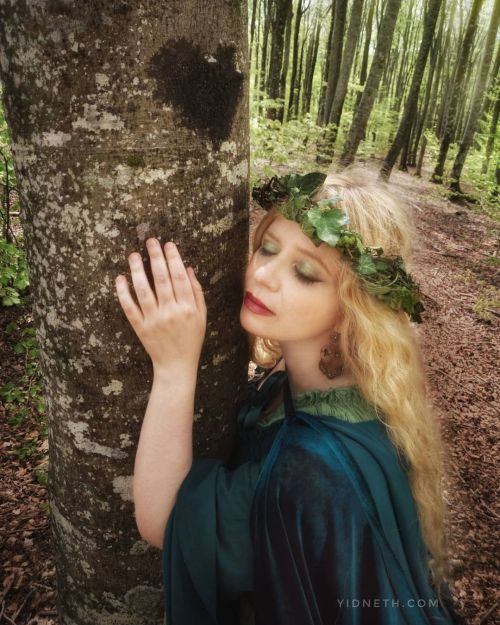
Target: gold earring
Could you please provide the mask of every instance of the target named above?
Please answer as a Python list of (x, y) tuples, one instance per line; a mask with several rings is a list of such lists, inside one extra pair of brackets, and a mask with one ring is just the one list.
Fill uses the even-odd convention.
[(334, 331), (329, 338), (329, 343), (321, 349), (321, 357), (319, 363), (319, 368), (324, 375), (329, 379), (341, 376), (344, 370), (344, 365), (342, 361), (342, 356), (340, 348), (340, 333)]

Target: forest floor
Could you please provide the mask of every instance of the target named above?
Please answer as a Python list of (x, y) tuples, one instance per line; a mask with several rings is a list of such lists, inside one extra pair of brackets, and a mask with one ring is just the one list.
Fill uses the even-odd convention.
[[(473, 206), (451, 204), (427, 178), (419, 179), (395, 170), (390, 184), (412, 206), (420, 238), (411, 272), (422, 286), (425, 322), (418, 327), (432, 402), (441, 424), (447, 452), (448, 477), (445, 492), (450, 511), (451, 554), (455, 577), (449, 586), (467, 625), (488, 625), (497, 622), (500, 602), (496, 532), (500, 514), (495, 496), (498, 485), (498, 424), (500, 409), (498, 375), (500, 307), (500, 257), (498, 250), (500, 223), (482, 214)], [(34, 413), (17, 427), (8, 425), (4, 409), (0, 404), (0, 465), (2, 484), (0, 500), (0, 565), (3, 575), (0, 591), (0, 622), (18, 625), (57, 625), (55, 567), (47, 508), (47, 489), (36, 480), (35, 472), (47, 449), (47, 440), (41, 444), (34, 455), (21, 460), (13, 451), (39, 435), (39, 417)], [(0, 386), (8, 381), (18, 381), (24, 369), (23, 357), (15, 353), (13, 347), (19, 337), (5, 332), (8, 323), (16, 320), (21, 327), (30, 321), (29, 310), (15, 307), (0, 310)]]

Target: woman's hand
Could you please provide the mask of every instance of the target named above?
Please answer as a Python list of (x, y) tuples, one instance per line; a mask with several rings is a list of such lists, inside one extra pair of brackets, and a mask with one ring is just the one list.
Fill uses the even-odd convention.
[(117, 293), (120, 304), (129, 322), (152, 360), (155, 372), (170, 370), (184, 364), (197, 367), (205, 335), (207, 312), (202, 288), (190, 266), (187, 271), (174, 242), (165, 243), (165, 256), (159, 241), (151, 237), (146, 243), (150, 258), (156, 296), (150, 286), (140, 254), (136, 252), (130, 254), (128, 258), (134, 289), (140, 306), (136, 305), (130, 293), (126, 278), (120, 274), (115, 281)]

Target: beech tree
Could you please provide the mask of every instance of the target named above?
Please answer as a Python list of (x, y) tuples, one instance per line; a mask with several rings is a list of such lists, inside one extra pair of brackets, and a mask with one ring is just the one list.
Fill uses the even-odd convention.
[(456, 194), (461, 194), (460, 181), (463, 167), (469, 150), (472, 144), (474, 136), (481, 112), (484, 99), (485, 89), (487, 82), (492, 60), (500, 17), (500, 0), (495, 0), (494, 7), (487, 36), (479, 75), (476, 83), (466, 127), (455, 158), (451, 174), (451, 178), (450, 189)]
[(465, 34), (455, 68), (453, 82), (451, 85), (449, 104), (446, 106), (443, 125), (444, 129), (441, 139), (439, 155), (431, 179), (432, 182), (441, 183), (442, 181), (447, 154), (456, 129), (457, 113), (460, 99), (463, 99), (463, 86), (466, 82), (467, 74), (465, 70), (469, 65), (469, 59), (477, 29), (480, 11), (484, 0), (473, 0)]
[(418, 98), (426, 65), (429, 52), (431, 46), (436, 24), (441, 7), (442, 0), (429, 0), (424, 23), (424, 29), (419, 52), (412, 78), (412, 82), (398, 130), (391, 146), (386, 156), (380, 172), (380, 177), (385, 180), (389, 179), (393, 167), (404, 143), (408, 141), (408, 137), (417, 112)]
[(161, 624), (163, 619), (160, 554), (140, 539), (134, 520), (131, 486), (135, 450), (151, 382), (150, 361), (119, 307), (114, 286), (115, 275), (128, 273), (127, 255), (138, 250), (148, 259), (144, 241), (150, 237), (176, 241), (186, 265), (193, 266), (203, 286), (209, 312), (206, 342), (201, 358), (194, 419), (195, 455), (227, 456), (232, 446), (235, 408), (247, 385), (248, 346), (238, 318), (242, 299), (242, 277), (248, 251), (248, 146), (246, 4), (222, 1), (149, 2), (40, 0), (33, 1), (0, 0), (0, 75), (17, 176), (33, 306), (48, 411), (50, 512), (57, 566), (59, 623), (70, 625), (93, 625), (105, 623)]
[(360, 102), (356, 109), (340, 160), (343, 166), (347, 166), (353, 162), (360, 142), (365, 132), (368, 121), (377, 93), (385, 62), (390, 50), (395, 27), (402, 0), (387, 0), (382, 20), (378, 32), (377, 46)]

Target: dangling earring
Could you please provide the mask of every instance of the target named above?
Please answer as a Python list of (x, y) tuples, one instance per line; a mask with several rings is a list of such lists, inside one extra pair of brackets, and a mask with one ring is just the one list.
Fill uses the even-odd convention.
[(321, 350), (321, 357), (319, 363), (319, 368), (324, 375), (329, 379), (332, 379), (341, 375), (344, 370), (344, 366), (340, 349), (340, 333), (334, 331), (330, 336), (328, 345), (323, 347)]

